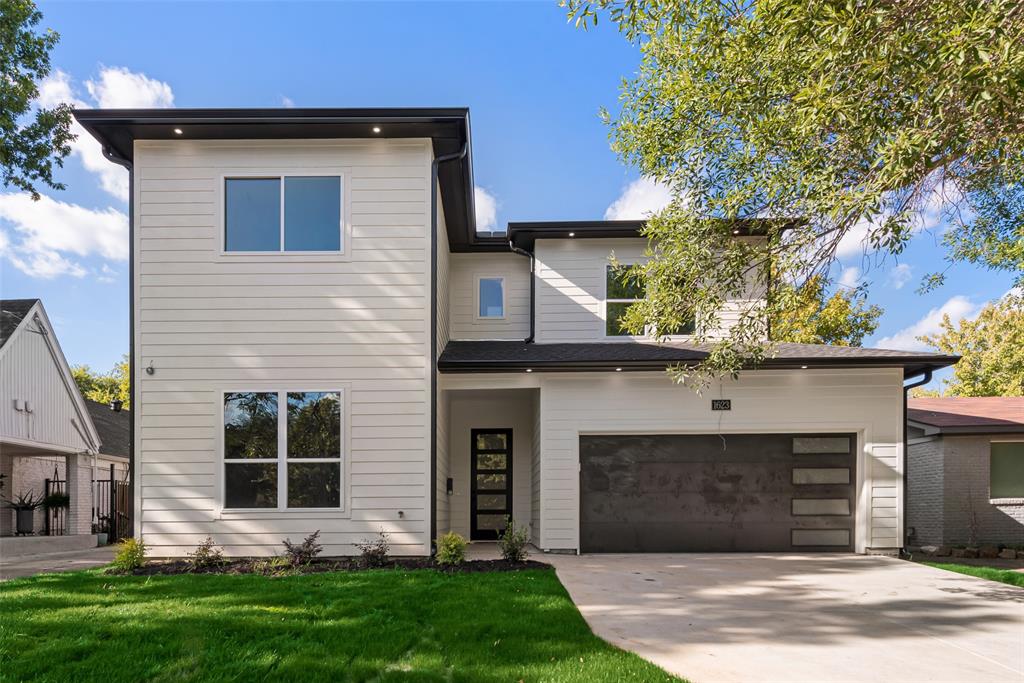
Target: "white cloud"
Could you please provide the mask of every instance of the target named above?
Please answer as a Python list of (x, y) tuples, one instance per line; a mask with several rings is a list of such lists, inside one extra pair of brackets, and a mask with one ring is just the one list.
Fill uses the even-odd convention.
[(850, 289), (854, 289), (859, 285), (861, 274), (861, 269), (857, 267), (848, 267), (843, 270), (839, 280), (839, 285)]
[(3, 254), (15, 267), (31, 276), (45, 278), (67, 275), (82, 277), (87, 274), (86, 268), (71, 258), (93, 256), (122, 261), (128, 258), (128, 220), (125, 214), (115, 209), (93, 210), (42, 196), (39, 201), (34, 201), (25, 193), (0, 193), (0, 221), (10, 226), (12, 233), (4, 235), (1, 241), (5, 243)]
[(981, 305), (973, 303), (965, 296), (958, 295), (951, 298), (940, 307), (931, 309), (928, 313), (916, 322), (892, 335), (881, 339), (874, 346), (879, 348), (912, 351), (929, 351), (929, 347), (916, 338), (923, 335), (931, 335), (939, 333), (944, 316), (948, 315), (954, 324), (964, 318), (973, 318), (981, 310)]
[(476, 223), (476, 228), (477, 232), (492, 232), (496, 231), (497, 215), (497, 201), (495, 197), (486, 190), (478, 186), (474, 188), (474, 196)]
[(296, 106), (294, 101), (290, 98), (286, 96), (281, 96), (281, 106), (285, 108), (293, 108)]
[(890, 270), (888, 280), (889, 286), (896, 290), (902, 289), (912, 278), (912, 267), (907, 264), (898, 264)]
[[(937, 183), (921, 205), (919, 211), (912, 219), (911, 232), (916, 235), (921, 232), (934, 230), (942, 226), (948, 206), (959, 201), (962, 197), (958, 187), (950, 181), (945, 183)], [(840, 241), (835, 254), (841, 260), (864, 255), (870, 251), (869, 234), (880, 228), (886, 219), (886, 215), (881, 215), (873, 221), (860, 220), (850, 228)]]
[[(40, 84), (39, 105), (49, 107), (64, 102), (80, 109), (95, 106), (106, 108), (152, 108), (173, 106), (173, 93), (169, 85), (123, 67), (102, 67), (96, 80), (86, 80), (85, 87), (92, 101), (92, 105), (77, 97), (70, 75), (57, 69)], [(102, 189), (122, 201), (128, 201), (128, 174), (125, 169), (109, 161), (103, 156), (100, 144), (77, 123), (73, 122), (72, 131), (78, 137), (71, 144), (73, 154), (77, 155), (85, 169), (96, 175)]]
[(131, 71), (123, 67), (103, 67), (97, 80), (86, 80), (85, 85), (93, 100), (102, 108), (166, 108), (173, 107), (173, 92), (168, 84), (148, 77), (144, 74)]
[(672, 198), (670, 190), (668, 186), (646, 177), (642, 177), (626, 186), (620, 195), (607, 209), (604, 215), (605, 220), (637, 220), (646, 218), (662, 209), (670, 203)]

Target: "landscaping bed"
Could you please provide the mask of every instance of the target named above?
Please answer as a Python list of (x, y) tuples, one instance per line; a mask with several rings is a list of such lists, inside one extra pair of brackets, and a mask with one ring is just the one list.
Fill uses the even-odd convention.
[(435, 570), (452, 573), (504, 572), (551, 568), (548, 564), (530, 560), (515, 562), (500, 559), (488, 560), (468, 560), (456, 565), (441, 565), (432, 557), (389, 558), (377, 566), (369, 566), (359, 557), (340, 558), (317, 558), (307, 563), (294, 566), (278, 558), (244, 558), (223, 560), (211, 566), (197, 567), (186, 559), (166, 560), (148, 560), (145, 565), (126, 573), (139, 576), (192, 574), (226, 574), (233, 575), (256, 574), (262, 575), (319, 573), (341, 571), (362, 571), (374, 569), (409, 570)]

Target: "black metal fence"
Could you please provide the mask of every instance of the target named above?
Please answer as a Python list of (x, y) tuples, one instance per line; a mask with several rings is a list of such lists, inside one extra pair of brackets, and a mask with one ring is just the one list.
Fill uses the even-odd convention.
[(109, 479), (94, 480), (94, 505), (92, 513), (93, 532), (98, 533), (107, 533), (109, 542), (118, 541), (128, 536), (130, 531), (130, 523), (128, 515), (128, 491), (127, 472), (124, 473), (125, 480), (118, 480), (115, 466), (110, 464)]
[[(67, 524), (68, 508), (60, 506), (55, 507), (44, 507), (44, 533), (48, 536), (63, 535), (67, 534)], [(44, 500), (49, 499), (50, 494), (62, 494), (66, 492), (66, 481), (55, 478), (51, 479), (44, 479)]]

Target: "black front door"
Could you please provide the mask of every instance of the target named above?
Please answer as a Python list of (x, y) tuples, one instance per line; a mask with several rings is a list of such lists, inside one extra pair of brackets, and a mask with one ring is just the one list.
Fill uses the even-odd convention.
[(512, 515), (512, 429), (472, 429), (471, 437), (471, 540), (494, 540), (506, 528), (506, 518)]

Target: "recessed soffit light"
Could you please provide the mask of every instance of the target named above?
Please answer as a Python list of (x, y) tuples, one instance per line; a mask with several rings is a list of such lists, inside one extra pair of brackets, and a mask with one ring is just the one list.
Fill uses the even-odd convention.
[(174, 128), (173, 131), (176, 135), (181, 135), (183, 134), (183, 130), (179, 128)]
[(378, 134), (381, 132), (381, 128), (379, 126), (375, 126), (372, 128), (372, 132), (376, 134)]

